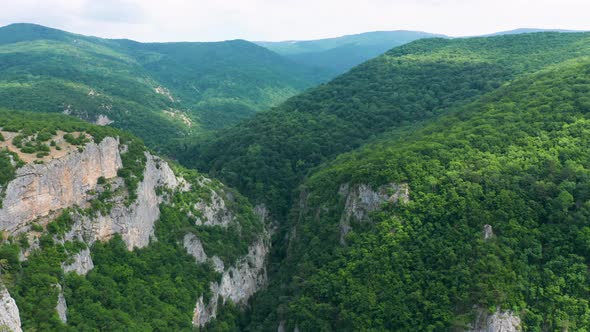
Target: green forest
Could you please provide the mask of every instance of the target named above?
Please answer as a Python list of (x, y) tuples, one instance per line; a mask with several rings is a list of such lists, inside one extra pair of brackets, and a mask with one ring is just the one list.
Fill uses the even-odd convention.
[[(264, 226), (246, 199), (217, 181), (203, 182), (201, 174), (171, 162), (175, 172), (191, 184), (190, 190), (179, 192), (168, 191), (171, 199), (160, 206), (161, 216), (156, 224), (154, 240), (145, 248), (130, 251), (118, 234), (107, 242), (96, 242), (90, 249), (95, 268), (85, 276), (64, 272), (61, 264), (70, 260), (73, 255), (88, 248), (86, 244), (77, 240), (71, 241), (64, 238), (74, 224), (73, 215), (104, 215), (111, 209), (117, 193), (110, 191), (110, 183), (106, 179), (99, 180), (106, 189), (86, 207), (74, 207), (63, 210), (59, 216), (46, 225), (33, 222), (30, 230), (39, 234), (31, 238), (25, 232), (15, 237), (4, 232), (0, 244), (0, 265), (1, 279), (18, 305), (23, 329), (29, 331), (194, 331), (191, 321), (196, 300), (201, 294), (208, 300), (211, 296), (209, 282), (220, 280), (221, 276), (209, 263), (197, 264), (182, 245), (182, 238), (188, 231), (198, 236), (208, 254), (217, 256), (228, 266), (248, 252), (248, 246), (264, 232)], [(83, 149), (91, 140), (99, 144), (105, 137), (117, 137), (126, 147), (126, 152), (121, 155), (123, 166), (117, 173), (125, 182), (126, 205), (131, 204), (137, 199), (138, 184), (143, 180), (146, 159), (144, 152), (151, 151), (135, 136), (108, 126), (102, 127), (65, 115), (0, 110), (0, 128), (6, 132), (17, 132), (25, 138), (34, 137), (34, 146), (47, 146), (57, 131), (86, 133), (90, 138), (83, 141), (71, 134), (69, 141)], [(197, 226), (191, 217), (187, 216), (186, 209), (200, 199), (208, 200), (212, 190), (222, 190), (233, 197), (228, 207), (236, 217), (235, 223), (226, 228)], [(14, 152), (3, 150), (0, 156), (0, 192), (16, 175), (16, 170), (25, 165)], [(54, 308), (58, 298), (58, 283), (62, 288), (68, 304), (68, 325), (63, 324)], [(22, 250), (30, 250), (30, 254), (26, 260), (19, 259)], [(23, 147), (22, 152), (32, 154), (25, 149), (28, 145)]]
[(241, 40), (212, 43), (140, 43), (127, 40), (117, 40), (83, 36), (32, 24), (15, 24), (0, 28), (0, 107), (26, 111), (51, 112), (71, 114), (91, 122), (98, 121), (100, 114), (112, 121), (112, 126), (129, 131), (144, 140), (151, 148), (172, 153), (189, 141), (212, 130), (231, 125), (251, 116), (256, 112), (278, 104), (288, 98), (326, 79), (325, 71), (297, 64), (253, 43)]
[[(116, 136), (125, 147), (118, 175), (126, 189), (114, 190), (115, 180), (99, 179), (100, 189), (86, 207), (73, 206), (58, 212), (52, 222), (31, 221), (29, 236), (4, 233), (0, 242), (0, 277), (19, 307), (24, 331), (468, 331), (481, 314), (508, 312), (519, 318), (522, 332), (590, 331), (590, 33), (545, 32), (470, 38), (427, 38), (396, 47), (323, 84), (330, 73), (302, 65), (249, 42), (239, 40), (216, 43), (144, 43), (81, 36), (33, 25), (0, 27), (0, 107), (0, 143), (9, 141), (18, 151), (0, 150), (0, 195), (26, 163), (19, 155), (35, 156), (39, 166), (57, 144), (53, 138), (59, 131), (74, 150)], [(157, 187), (160, 215), (148, 246), (131, 250), (120, 235), (90, 245), (65, 238), (79, 216), (108, 215), (121, 194), (127, 207), (137, 201), (148, 153), (162, 157), (187, 184), (176, 189)], [(216, 256), (227, 268), (248, 254), (250, 245), (269, 232), (272, 236), (265, 264), (265, 284), (243, 305), (222, 298), (215, 318), (202, 327), (194, 326), (195, 303), (201, 295), (208, 304), (213, 297), (211, 282), (221, 282), (222, 275), (211, 260), (199, 264), (183, 245), (183, 236), (193, 233), (209, 257)], [(204, 225), (196, 220), (213, 212), (199, 209), (195, 202), (216, 203), (213, 194), (220, 197), (235, 220), (226, 227)], [(84, 276), (64, 272), (62, 264), (88, 248), (95, 267)], [(362, 217), (351, 197), (361, 185), (368, 193), (361, 201), (374, 207)], [(59, 284), (69, 307), (66, 325), (55, 310), (60, 291)], [(294, 48), (307, 46), (290, 43), (274, 46), (292, 54), (327, 50)], [(102, 114), (114, 122), (105, 126), (91, 124)], [(399, 187), (408, 188), (408, 200), (395, 198)], [(22, 250), (31, 250), (26, 260), (22, 260)]]

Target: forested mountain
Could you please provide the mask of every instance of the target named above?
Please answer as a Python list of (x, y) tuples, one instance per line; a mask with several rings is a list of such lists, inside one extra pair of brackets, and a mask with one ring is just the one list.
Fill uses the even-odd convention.
[(520, 75), (536, 71), (550, 65), (587, 54), (590, 49), (590, 34), (539, 33), (485, 38), (445, 39), (425, 39), (395, 48), (384, 55), (357, 67), (332, 81), (293, 98), (276, 108), (259, 114), (233, 128), (220, 132), (215, 139), (202, 143), (189, 151), (185, 160), (187, 165), (195, 165), (219, 177), (256, 201), (268, 204), (276, 213), (286, 214), (290, 206), (293, 190), (310, 169), (341, 153), (355, 148), (390, 129), (402, 126), (417, 126), (426, 120), (435, 118), (452, 106), (466, 103), (509, 82)]
[[(472, 38), (424, 38), (394, 48), (332, 80), (271, 107), (325, 76), (251, 43), (239, 40), (219, 43), (141, 43), (81, 36), (33, 25), (14, 25), (0, 28), (0, 104), (11, 108), (0, 110), (0, 327), (29, 331), (421, 331), (587, 331), (590, 320), (590, 33), (521, 33)], [(346, 49), (349, 45), (384, 41), (391, 37), (386, 34), (309, 44), (276, 45), (293, 54)], [(154, 149), (173, 149), (184, 166), (158, 156)], [(88, 122), (123, 127), (146, 139), (151, 149), (129, 132)], [(214, 136), (195, 134), (221, 128)]]
[[(246, 161), (239, 170), (217, 172), (231, 180), (232, 172), (243, 173), (266, 166), (257, 160), (271, 160), (275, 178), (301, 164), (296, 147), (305, 146), (320, 159), (336, 154), (371, 136), (362, 132), (384, 133), (353, 152), (342, 154), (311, 171), (298, 189), (284, 228), (276, 243), (285, 252), (275, 252), (270, 288), (256, 296), (241, 326), (247, 330), (355, 331), (362, 330), (425, 331), (478, 331), (492, 322), (501, 323), (511, 331), (583, 331), (590, 325), (589, 224), (590, 134), (590, 34), (545, 33), (482, 39), (420, 41), (391, 51), (387, 54), (318, 89), (291, 100), (279, 108), (259, 116), (240, 129), (242, 137), (254, 137), (248, 130), (274, 136), (299, 123), (331, 126), (315, 131), (300, 128), (294, 144), (272, 146), (268, 137), (246, 143), (246, 152), (236, 155)], [(418, 81), (416, 85), (439, 98), (420, 104), (429, 95), (414, 86), (389, 85), (390, 93), (379, 95), (376, 87), (383, 84), (376, 72), (395, 80), (400, 70), (385, 75), (385, 68), (412, 64), (430, 74), (430, 80)], [(481, 86), (465, 72), (453, 72), (444, 82), (428, 64), (442, 66), (452, 63), (474, 69), (492, 86)], [(352, 109), (324, 98), (323, 104), (310, 98), (322, 92), (360, 105)], [(362, 119), (375, 115), (379, 105), (397, 106), (367, 127)], [(410, 90), (414, 99), (380, 104), (375, 101)], [(454, 80), (466, 84), (468, 88), (448, 87), (454, 95), (432, 87), (447, 87)], [(265, 188), (263, 181), (259, 186), (241, 183), (247, 190)], [(343, 83), (353, 75), (363, 80), (349, 80), (349, 91)], [(371, 89), (373, 100), (358, 92)], [(318, 132), (331, 134), (314, 140)], [(369, 71), (380, 63), (382, 71)], [(231, 164), (229, 157), (218, 165)], [(244, 159), (255, 153), (257, 159)], [(344, 122), (349, 115), (355, 121)]]
[(329, 70), (335, 75), (341, 74), (353, 67), (379, 55), (394, 47), (408, 43), (418, 39), (444, 36), (422, 32), (412, 31), (377, 31), (332, 38), (304, 41), (262, 42), (256, 42), (258, 44), (287, 57), (296, 62), (315, 67)]
[(31, 24), (14, 24), (0, 29), (0, 106), (24, 110), (68, 113), (90, 121), (126, 129), (143, 138), (151, 147), (160, 147), (172, 138), (182, 138), (198, 131), (218, 128), (229, 125), (280, 102), (323, 79), (322, 73), (298, 65), (257, 45), (241, 40), (214, 43), (174, 43), (144, 44), (126, 40), (111, 40), (82, 36)]
[(0, 311), (0, 330), (8, 331), (194, 331), (213, 319), (223, 305), (241, 305), (266, 282), (265, 262), (269, 244), (267, 226), (244, 197), (219, 182), (160, 158), (147, 149), (140, 140), (129, 134), (110, 127), (99, 127), (63, 114), (27, 113), (0, 109), (0, 296), (2, 300)]
[(498, 36), (502, 35), (521, 34), (528, 33), (549, 32), (571, 33), (578, 32), (585, 32), (583, 31), (572, 30), (558, 29), (550, 29), (530, 28), (518, 28), (520, 29), (515, 29), (506, 31), (502, 31), (494, 33), (485, 36)]

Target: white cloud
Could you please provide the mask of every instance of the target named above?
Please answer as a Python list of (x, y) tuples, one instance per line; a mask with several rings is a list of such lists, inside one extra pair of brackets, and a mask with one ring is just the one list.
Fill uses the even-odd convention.
[(590, 1), (586, 0), (366, 0), (359, 1), (341, 0), (11, 0), (0, 0), (0, 25), (18, 22), (29, 22), (47, 25), (74, 32), (116, 38), (129, 38), (144, 41), (204, 41), (242, 38), (252, 40), (272, 40), (320, 38), (367, 31), (405, 29), (441, 33), (455, 36), (480, 34), (522, 27), (535, 27), (590, 30), (590, 22), (587, 17), (590, 12)]

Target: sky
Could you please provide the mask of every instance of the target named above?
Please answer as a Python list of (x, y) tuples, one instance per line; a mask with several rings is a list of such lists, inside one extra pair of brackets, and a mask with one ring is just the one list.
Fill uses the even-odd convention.
[(0, 0), (0, 26), (23, 22), (40, 24), (72, 32), (109, 38), (126, 38), (142, 41), (211, 41), (235, 39), (244, 39), (256, 41), (303, 40), (324, 38), (380, 30), (415, 30), (457, 36), (477, 35), (519, 28), (553, 28), (577, 30), (590, 30), (590, 0), (360, 0), (356, 1), (350, 0)]

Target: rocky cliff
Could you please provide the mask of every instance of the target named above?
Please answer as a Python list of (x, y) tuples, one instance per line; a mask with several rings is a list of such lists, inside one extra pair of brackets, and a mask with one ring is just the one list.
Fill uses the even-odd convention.
[(359, 184), (352, 186), (345, 184), (341, 185), (339, 189), (339, 195), (345, 199), (345, 204), (340, 221), (340, 243), (344, 246), (346, 234), (352, 230), (350, 223), (351, 219), (358, 221), (366, 221), (370, 213), (380, 208), (384, 203), (389, 202), (393, 203), (398, 202), (405, 204), (409, 201), (409, 185), (404, 183), (401, 184), (392, 183), (381, 186), (375, 190), (370, 186), (366, 184)]
[[(164, 197), (156, 192), (158, 188), (166, 187), (172, 189), (176, 188), (185, 180), (177, 178), (168, 164), (159, 158), (146, 153), (146, 163), (142, 181), (139, 185), (137, 191), (137, 198), (131, 205), (127, 206), (121, 197), (115, 200), (109, 214), (101, 214), (94, 216), (79, 215), (73, 216), (78, 219), (66, 237), (67, 240), (77, 239), (90, 244), (98, 240), (102, 241), (110, 239), (115, 234), (120, 234), (130, 250), (147, 246), (153, 233), (154, 224), (158, 220), (160, 215), (159, 204), (163, 202)], [(121, 181), (112, 181), (113, 190), (117, 190), (124, 183)]]
[(106, 138), (98, 144), (92, 143), (87, 144), (82, 152), (71, 153), (62, 158), (53, 160), (45, 164), (29, 164), (17, 170), (16, 178), (7, 185), (0, 215), (0, 229), (13, 234), (27, 230), (30, 222), (40, 217), (46, 216), (52, 212), (65, 208), (86, 203), (89, 197), (88, 192), (96, 187), (98, 179), (102, 177), (108, 179), (116, 177), (118, 171), (122, 166), (118, 140), (114, 138)]
[(206, 304), (202, 295), (198, 300), (194, 312), (193, 321), (193, 325), (201, 327), (216, 317), (218, 307), (220, 299), (224, 303), (229, 300), (236, 304), (244, 305), (253, 294), (266, 284), (267, 280), (266, 267), (266, 259), (269, 249), (268, 238), (265, 234), (259, 241), (250, 246), (248, 254), (242, 258), (233, 266), (223, 271), (222, 275), (221, 282), (212, 282), (210, 285), (212, 295), (208, 303)]
[(10, 295), (7, 289), (2, 285), (0, 289), (0, 331), (22, 332), (20, 319), (19, 310), (14, 299)]
[[(65, 213), (71, 222), (64, 234), (54, 234), (54, 240), (60, 243), (80, 241), (88, 247), (76, 252), (60, 265), (65, 273), (72, 272), (83, 276), (95, 267), (90, 248), (95, 241), (106, 241), (119, 234), (129, 250), (146, 247), (154, 237), (155, 223), (160, 219), (160, 204), (172, 204), (172, 197), (178, 193), (188, 193), (194, 187), (200, 194), (200, 199), (186, 202), (195, 212), (194, 221), (197, 226), (227, 229), (230, 224), (237, 222), (236, 214), (226, 203), (226, 199), (235, 204), (233, 194), (224, 190), (221, 185), (201, 176), (192, 185), (181, 176), (177, 176), (167, 162), (146, 152), (143, 172), (135, 194), (129, 193), (125, 179), (117, 175), (123, 167), (123, 157), (130, 150), (115, 138), (107, 137), (99, 143), (88, 143), (83, 147), (43, 164), (30, 163), (18, 169), (16, 177), (7, 184), (0, 214), (0, 229), (11, 235), (26, 234), (29, 241), (28, 249), (21, 253), (21, 259), (26, 259), (30, 252), (39, 248), (40, 227), (46, 228), (57, 217)], [(219, 297), (224, 303), (228, 300), (243, 305), (250, 296), (266, 283), (266, 272), (265, 263), (269, 242), (265, 231), (258, 241), (250, 245), (248, 253), (227, 269), (219, 257), (207, 255), (199, 238), (189, 231), (184, 237), (182, 243), (198, 265), (211, 263), (222, 276), (220, 282), (211, 282), (210, 286), (213, 296), (206, 305), (202, 296), (197, 301), (194, 324), (200, 327), (216, 316)], [(0, 310), (0, 322), (14, 329), (20, 326), (19, 312), (15, 302), (5, 289), (2, 294), (4, 306)], [(55, 285), (60, 288), (55, 308), (61, 321), (67, 322), (67, 302), (60, 285)], [(108, 192), (102, 200), (102, 208), (97, 208), (93, 205), (104, 192)]]
[(520, 318), (510, 311), (502, 311), (498, 309), (497, 311), (491, 314), (484, 309), (477, 309), (477, 316), (471, 327), (465, 332), (517, 332), (521, 331), (521, 322)]

